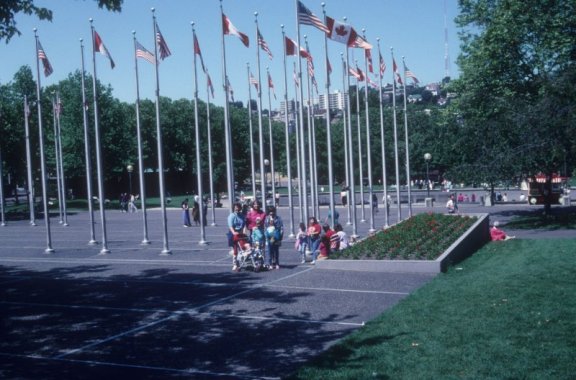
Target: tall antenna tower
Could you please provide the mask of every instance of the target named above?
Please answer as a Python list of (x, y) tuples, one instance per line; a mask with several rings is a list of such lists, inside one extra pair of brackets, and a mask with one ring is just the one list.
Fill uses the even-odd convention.
[(445, 62), (445, 77), (450, 77), (450, 61), (449, 57), (448, 38), (447, 14), (447, 0), (444, 0), (444, 37), (445, 53), (444, 58)]

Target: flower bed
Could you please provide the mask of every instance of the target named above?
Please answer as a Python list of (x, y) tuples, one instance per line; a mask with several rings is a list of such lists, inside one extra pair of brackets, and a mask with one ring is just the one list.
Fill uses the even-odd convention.
[(477, 214), (472, 216), (450, 215), (428, 213), (418, 215), (388, 229), (377, 233), (360, 241), (355, 245), (341, 252), (331, 254), (328, 260), (317, 261), (317, 267), (325, 269), (357, 270), (395, 272), (414, 272), (437, 273), (445, 270), (449, 265), (462, 260), (472, 254), (490, 240), (488, 214)]

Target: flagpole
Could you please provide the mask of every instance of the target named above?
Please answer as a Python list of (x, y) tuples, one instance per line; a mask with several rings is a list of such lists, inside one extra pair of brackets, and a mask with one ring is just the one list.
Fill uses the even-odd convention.
[(44, 147), (44, 135), (42, 121), (41, 95), (40, 72), (39, 65), (38, 48), (39, 42), (36, 27), (34, 29), (36, 48), (37, 83), (36, 84), (37, 105), (38, 117), (38, 128), (40, 152), (41, 174), (44, 218), (46, 230), (46, 240), (47, 245), (44, 251), (45, 254), (49, 254), (53, 253), (50, 223), (50, 218), (48, 206), (47, 184), (46, 177), (46, 167)]
[[(329, 78), (330, 74), (328, 64), (328, 52), (327, 35), (325, 32), (324, 37), (325, 58), (326, 72), (326, 95), (325, 99), (326, 113), (326, 128), (327, 150), (328, 167), (329, 187), (329, 191), (330, 195), (329, 200), (330, 214), (332, 217), (330, 223), (331, 227), (334, 228), (335, 214), (334, 189), (332, 147), (331, 126), (330, 111), (329, 98), (330, 82)], [(322, 5), (324, 17), (324, 21), (326, 19), (325, 3), (323, 1)]]
[(56, 174), (56, 184), (57, 196), (59, 212), (59, 224), (63, 224), (63, 213), (61, 191), (61, 183), (60, 179), (61, 177), (59, 160), (60, 160), (58, 145), (57, 119), (57, 112), (56, 107), (57, 107), (55, 95), (55, 91), (52, 91), (52, 95), (51, 99), (52, 103), (53, 127), (54, 139), (54, 154)]
[(305, 165), (302, 161), (302, 154), (301, 152), (304, 148), (300, 141), (300, 135), (304, 133), (300, 130), (302, 122), (301, 124), (297, 114), (297, 108), (299, 103), (298, 92), (299, 82), (296, 71), (296, 62), (293, 62), (294, 89), (295, 97), (294, 106), (293, 106), (296, 137), (295, 136), (296, 150), (296, 154), (298, 182), (299, 204), (300, 221), (307, 224), (307, 220), (304, 213), (304, 198), (307, 198), (306, 190), (302, 183), (302, 174)]
[(0, 144), (0, 226), (6, 226), (5, 213), (5, 202), (4, 193), (3, 172), (2, 151), (2, 147)]
[(151, 8), (153, 21), (154, 41), (154, 50), (156, 59), (155, 64), (155, 77), (156, 81), (155, 100), (156, 122), (157, 149), (158, 159), (158, 173), (160, 192), (160, 197), (162, 217), (163, 233), (163, 248), (160, 254), (162, 256), (171, 255), (171, 252), (169, 248), (167, 223), (166, 202), (164, 176), (163, 148), (160, 118), (160, 100), (159, 77), (159, 61), (158, 56), (157, 29), (155, 13), (155, 9)]
[[(269, 109), (268, 118), (269, 145), (270, 164), (272, 181), (272, 200), (275, 205), (276, 199), (275, 171), (274, 156), (273, 131), (272, 126), (271, 103), (271, 98), (270, 83), (268, 83), (268, 111)], [(267, 74), (267, 78), (270, 78), (269, 67), (266, 68)]]
[[(136, 47), (137, 41), (135, 36), (136, 32), (132, 30), (135, 52), (134, 60), (135, 58), (135, 69), (136, 91), (136, 100), (135, 104), (136, 118), (137, 142), (138, 156), (139, 178), (140, 195), (143, 224), (143, 238), (140, 245), (147, 245), (151, 243), (148, 237), (147, 209), (146, 204), (146, 193), (144, 173), (144, 164), (142, 150), (142, 135), (141, 131), (140, 108), (139, 80), (138, 65), (138, 58), (136, 54), (137, 46)], [(156, 55), (154, 58), (156, 63)]]
[(97, 244), (95, 237), (94, 217), (93, 202), (92, 181), (91, 177), (92, 173), (91, 164), (90, 141), (90, 136), (88, 126), (88, 119), (87, 110), (88, 106), (86, 98), (85, 83), (85, 73), (84, 50), (83, 39), (80, 39), (81, 61), (81, 66), (82, 70), (81, 79), (82, 103), (83, 124), (86, 172), (87, 194), (87, 201), (89, 213), (90, 225), (90, 239), (88, 243), (89, 245), (93, 245)]
[(399, 159), (398, 150), (398, 136), (397, 129), (396, 106), (396, 70), (394, 57), (393, 52), (392, 46), (390, 49), (393, 62), (393, 74), (392, 72), (393, 80), (393, 92), (392, 96), (393, 104), (393, 117), (394, 139), (395, 162), (396, 182), (397, 210), (397, 224), (402, 220), (401, 210), (400, 187)]
[(248, 107), (249, 135), (249, 146), (251, 169), (251, 183), (252, 189), (253, 199), (256, 200), (256, 192), (255, 171), (254, 148), (254, 144), (253, 140), (254, 136), (253, 132), (252, 111), (252, 105), (251, 88), (252, 84), (250, 82), (250, 66), (247, 61), (247, 71), (248, 93)]
[(32, 172), (32, 163), (31, 152), (30, 139), (29, 118), (30, 110), (27, 98), (27, 94), (24, 97), (24, 109), (25, 131), (26, 151), (27, 165), (28, 199), (29, 204), (30, 220), (29, 224), (32, 226), (36, 226), (35, 219), (35, 201), (34, 186)]
[(61, 118), (62, 106), (60, 97), (59, 92), (56, 93), (57, 111), (57, 117), (56, 115), (57, 125), (58, 152), (59, 160), (56, 162), (59, 162), (60, 171), (61, 191), (62, 204), (63, 220), (63, 226), (68, 226), (66, 196), (65, 175), (63, 163), (62, 141), (61, 136)]
[(407, 188), (408, 198), (408, 203), (409, 217), (412, 217), (412, 211), (411, 188), (410, 166), (409, 153), (409, 143), (408, 126), (407, 109), (406, 88), (407, 84), (406, 77), (406, 67), (404, 57), (402, 57), (404, 72), (404, 81), (403, 85), (404, 103), (404, 109), (405, 149), (405, 164)]
[[(359, 89), (361, 80), (357, 77), (356, 84), (356, 94), (357, 128), (358, 150), (359, 179), (360, 197), (361, 218), (360, 222), (365, 224), (366, 220), (365, 215), (363, 175), (364, 173), (363, 169), (364, 165), (363, 163), (362, 144), (361, 128), (360, 109), (360, 91)], [(355, 60), (355, 64), (357, 69), (359, 69), (357, 60)]]
[(297, 50), (296, 54), (298, 65), (298, 76), (300, 84), (299, 89), (299, 93), (301, 102), (298, 107), (300, 126), (299, 125), (301, 131), (300, 138), (301, 152), (302, 178), (301, 178), (303, 193), (303, 213), (304, 211), (303, 219), (307, 222), (309, 213), (308, 204), (308, 193), (307, 176), (305, 168), (306, 164), (305, 143), (304, 127), (303, 98), (302, 64), (300, 57), (300, 48), (301, 44), (300, 39), (300, 24), (298, 20), (298, 7), (297, 0), (295, 0), (297, 32)]
[[(353, 146), (351, 113), (350, 98), (350, 93), (347, 99), (348, 125), (349, 162), (350, 170), (350, 197), (349, 201), (352, 209), (352, 226), (353, 230), (351, 235), (354, 239), (358, 237), (357, 230), (357, 215), (355, 194), (354, 161)], [(350, 75), (348, 75), (348, 69), (346, 72), (346, 86), (348, 93), (350, 89)], [(346, 67), (349, 68), (349, 48), (346, 44)], [(347, 18), (344, 18), (345, 23)]]
[[(216, 226), (215, 215), (215, 205), (214, 192), (213, 169), (212, 144), (211, 133), (210, 108), (210, 87), (207, 82), (206, 91), (207, 89), (206, 113), (207, 111), (207, 134), (208, 152), (209, 170), (209, 174), (210, 182), (209, 180), (212, 221), (211, 226)], [(206, 70), (207, 79), (209, 78), (207, 68)]]
[(383, 104), (383, 97), (382, 84), (383, 74), (382, 65), (384, 64), (381, 53), (380, 46), (380, 38), (377, 38), (378, 45), (379, 63), (379, 106), (380, 122), (381, 144), (382, 168), (383, 199), (384, 203), (385, 210), (385, 222), (384, 227), (387, 228), (389, 227), (389, 209), (387, 189), (387, 177), (386, 160), (385, 137), (384, 123)]
[(288, 180), (288, 199), (290, 214), (290, 239), (295, 237), (293, 201), (292, 188), (291, 158), (289, 128), (289, 118), (288, 114), (289, 110), (288, 101), (287, 67), (286, 56), (286, 42), (284, 29), (284, 25), (281, 25), (282, 32), (283, 54), (284, 78), (285, 91), (284, 94), (285, 110), (284, 114), (285, 128), (285, 139), (286, 161)]
[[(371, 233), (375, 232), (374, 219), (374, 210), (373, 199), (374, 195), (373, 190), (373, 182), (371, 152), (371, 142), (370, 121), (369, 117), (368, 86), (368, 73), (369, 71), (368, 60), (366, 56), (366, 49), (365, 51), (365, 105), (366, 139), (366, 143), (367, 147), (366, 151), (368, 171), (369, 203), (371, 212), (370, 213), (370, 227), (369, 232)], [(364, 38), (366, 40), (365, 31), (363, 28)]]
[[(202, 177), (201, 157), (200, 146), (200, 132), (198, 110), (198, 83), (196, 54), (194, 54), (193, 62), (194, 72), (194, 108), (195, 128), (196, 150), (196, 158), (197, 184), (197, 189), (199, 197), (200, 227), (200, 236), (199, 245), (204, 245), (208, 244), (205, 233), (205, 226), (206, 222), (204, 212), (204, 203)], [(193, 42), (196, 37), (194, 22), (191, 22), (193, 37)]]
[(347, 199), (348, 197), (347, 206), (348, 216), (347, 225), (352, 225), (351, 218), (352, 210), (351, 212), (350, 191), (350, 174), (349, 155), (348, 132), (348, 115), (347, 113), (348, 103), (346, 94), (348, 93), (346, 89), (346, 76), (350, 74), (348, 74), (348, 68), (346, 63), (344, 59), (344, 53), (340, 52), (343, 69), (342, 73), (343, 101), (343, 127), (345, 162), (345, 168), (346, 188)]
[[(319, 215), (315, 211), (316, 200), (315, 196), (314, 183), (314, 167), (312, 146), (313, 144), (312, 131), (311, 106), (311, 87), (310, 74), (309, 70), (306, 70), (307, 74), (307, 106), (306, 113), (307, 119), (308, 151), (308, 163), (310, 178), (310, 197), (312, 214), (319, 220)], [(307, 35), (303, 35), (307, 52), (309, 52), (307, 37)], [(298, 58), (300, 52), (298, 50)], [(307, 60), (307, 66), (309, 63)], [(302, 81), (301, 83), (302, 87), (303, 85)], [(304, 103), (304, 100), (301, 101)]]
[(111, 253), (107, 245), (107, 237), (105, 211), (105, 199), (103, 177), (102, 157), (101, 149), (100, 128), (99, 124), (98, 103), (97, 82), (96, 67), (94, 34), (95, 32), (93, 25), (93, 19), (89, 19), (91, 26), (93, 51), (92, 55), (93, 61), (93, 88), (94, 108), (96, 153), (98, 186), (99, 194), (99, 203), (102, 231), (102, 248), (99, 254), (104, 255)]
[[(226, 65), (226, 57), (224, 33), (222, 33), (222, 71), (225, 96), (224, 108), (225, 138), (226, 161), (227, 169), (227, 185), (229, 204), (229, 210), (233, 212), (233, 205), (235, 201), (234, 174), (232, 156), (232, 150), (231, 133), (229, 113), (229, 96), (228, 92), (229, 86)], [(224, 16), (222, 0), (220, 0), (221, 17), (222, 21)]]
[[(259, 132), (258, 130), (259, 150), (260, 170), (262, 202), (263, 206), (266, 206), (266, 197), (267, 195), (266, 190), (267, 186), (266, 181), (266, 173), (264, 153), (264, 137), (263, 132), (262, 109), (261, 75), (260, 54), (260, 48), (258, 43), (256, 43), (256, 49), (258, 84), (257, 92), (258, 100), (258, 124)], [(258, 33), (258, 19), (257, 21), (258, 12), (254, 12), (256, 29)]]

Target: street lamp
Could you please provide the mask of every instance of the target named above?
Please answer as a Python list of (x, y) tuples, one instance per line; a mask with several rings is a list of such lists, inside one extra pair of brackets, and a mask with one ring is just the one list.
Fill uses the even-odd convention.
[(132, 195), (132, 179), (131, 181), (133, 169), (134, 169), (133, 166), (134, 165), (128, 164), (126, 168), (128, 173), (129, 179), (129, 194)]
[(424, 157), (426, 164), (426, 182), (427, 194), (427, 198), (430, 198), (430, 190), (429, 171), (429, 161), (430, 161), (432, 157), (430, 153), (426, 153), (425, 152)]

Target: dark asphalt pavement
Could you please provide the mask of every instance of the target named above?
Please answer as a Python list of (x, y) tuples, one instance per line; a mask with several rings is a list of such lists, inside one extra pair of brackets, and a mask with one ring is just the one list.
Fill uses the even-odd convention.
[[(60, 226), (57, 216), (51, 218), (53, 254), (45, 254), (46, 232), (42, 219), (34, 228), (25, 221), (10, 221), (0, 232), (0, 378), (13, 379), (113, 379), (123, 377), (150, 379), (177, 377), (190, 378), (280, 378), (295, 370), (306, 361), (383, 312), (432, 279), (432, 275), (405, 273), (384, 273), (320, 270), (309, 264), (301, 265), (293, 246), (293, 240), (287, 239), (281, 249), (281, 269), (257, 273), (249, 271), (233, 273), (225, 237), (227, 210), (217, 209), (215, 226), (206, 226), (207, 245), (199, 245), (199, 227), (183, 228), (179, 210), (168, 210), (169, 245), (173, 255), (162, 257), (162, 229), (159, 210), (148, 210), (151, 245), (142, 246), (142, 213), (129, 214), (112, 211), (106, 212), (109, 255), (99, 255), (101, 246), (89, 246), (89, 218), (86, 212), (73, 213), (68, 217), (69, 227)], [(534, 210), (525, 205), (500, 205), (488, 208), (473, 204), (461, 204), (461, 213), (489, 212), (504, 225), (515, 214)], [(358, 235), (366, 236), (370, 222), (358, 222)], [(289, 229), (288, 209), (280, 208), (279, 213)], [(381, 228), (384, 217), (381, 209), (375, 218), (375, 227)], [(535, 233), (514, 231), (518, 238), (532, 238)], [(346, 224), (348, 212), (340, 207), (341, 223)], [(430, 211), (422, 206), (413, 206), (413, 213)], [(96, 212), (96, 235), (101, 236), (100, 223)], [(391, 223), (395, 222), (396, 210), (391, 208)], [(433, 209), (443, 213), (443, 204)], [(366, 208), (365, 217), (368, 221), (370, 209)]]

